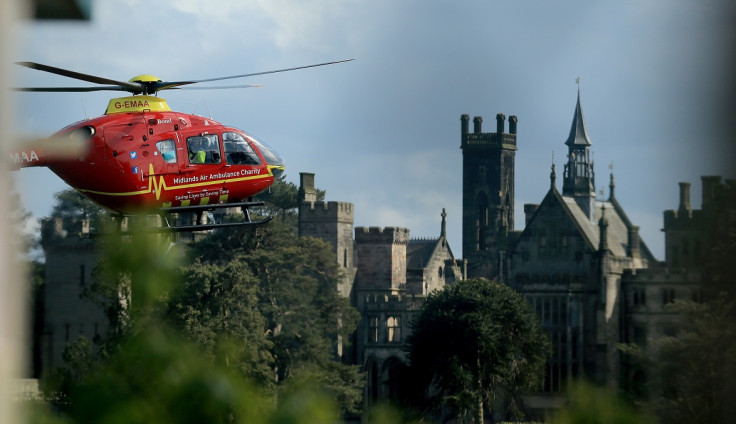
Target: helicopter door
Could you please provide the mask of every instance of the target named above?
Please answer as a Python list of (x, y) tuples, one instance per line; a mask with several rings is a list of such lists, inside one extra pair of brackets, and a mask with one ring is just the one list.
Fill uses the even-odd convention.
[(225, 175), (221, 172), (223, 163), (218, 134), (202, 133), (182, 133), (185, 150), (180, 151), (179, 160), (186, 164), (185, 168), (198, 183), (187, 188), (186, 200), (181, 203), (189, 202), (200, 205), (221, 202), (227, 199), (227, 193), (225, 189)]
[(133, 146), (134, 136), (134, 132), (137, 128), (135, 124), (139, 122), (131, 121), (130, 123), (113, 125), (106, 125), (103, 127), (104, 141), (103, 146), (104, 152), (103, 156), (105, 160), (111, 160), (116, 158), (119, 153), (127, 151)]

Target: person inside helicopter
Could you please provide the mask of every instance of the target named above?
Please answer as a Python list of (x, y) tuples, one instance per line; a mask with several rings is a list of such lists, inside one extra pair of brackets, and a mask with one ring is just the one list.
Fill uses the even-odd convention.
[(198, 137), (188, 140), (189, 150), (189, 158), (191, 163), (204, 164), (206, 157), (206, 153), (202, 145), (203, 140)]
[(261, 163), (260, 159), (248, 142), (242, 135), (235, 132), (223, 132), (223, 141), (226, 163), (238, 165), (257, 165)]
[(188, 150), (189, 150), (190, 163), (203, 164), (215, 164), (221, 162), (221, 157), (217, 135), (211, 134), (205, 134), (205, 135), (189, 137), (187, 139)]

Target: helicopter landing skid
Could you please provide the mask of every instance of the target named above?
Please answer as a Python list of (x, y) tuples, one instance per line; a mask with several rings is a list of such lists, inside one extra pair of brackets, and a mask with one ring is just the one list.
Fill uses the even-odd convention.
[[(213, 230), (214, 229), (232, 227), (255, 226), (264, 224), (270, 221), (273, 217), (269, 217), (259, 220), (253, 220), (250, 215), (248, 208), (258, 206), (264, 205), (264, 202), (243, 202), (239, 203), (229, 203), (206, 205), (184, 206), (165, 208), (159, 209), (158, 213), (164, 222), (164, 226), (130, 231), (121, 229), (122, 223), (123, 215), (116, 215), (116, 227), (114, 231), (110, 233), (90, 233), (88, 237), (97, 238), (107, 235), (111, 235), (126, 236), (136, 234), (152, 234), (188, 232)], [(241, 221), (223, 222), (203, 222), (203, 213), (223, 208), (240, 208), (245, 218)], [(196, 213), (196, 218), (194, 224), (180, 225), (172, 224), (169, 220), (169, 215), (173, 213)]]
[[(160, 209), (159, 212), (164, 220), (165, 226), (158, 229), (159, 232), (181, 232), (204, 231), (220, 228), (246, 226), (255, 226), (265, 224), (273, 218), (271, 216), (261, 220), (253, 220), (250, 215), (248, 207), (263, 206), (265, 202), (241, 202), (239, 203), (227, 203), (207, 205), (183, 206), (164, 208)], [(244, 218), (242, 221), (232, 222), (203, 222), (203, 213), (223, 208), (239, 208), (243, 211)], [(196, 220), (194, 224), (186, 225), (172, 225), (168, 218), (171, 213), (196, 213)]]

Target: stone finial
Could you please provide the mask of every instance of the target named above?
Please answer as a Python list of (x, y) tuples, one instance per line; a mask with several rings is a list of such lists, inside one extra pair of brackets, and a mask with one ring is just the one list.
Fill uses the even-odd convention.
[(482, 133), (482, 124), (483, 120), (481, 116), (477, 116), (473, 118), (474, 129), (474, 133), (478, 134)]
[(446, 219), (447, 215), (445, 209), (445, 208), (442, 209), (441, 218), (442, 218), (441, 223), (441, 232), (440, 237), (445, 238), (446, 236)]
[(509, 133), (514, 135), (517, 134), (517, 124), (518, 120), (517, 116), (513, 115), (512, 114), (509, 118)]
[(504, 132), (505, 122), (505, 115), (501, 113), (496, 114), (497, 128), (497, 133), (501, 134), (502, 133)]

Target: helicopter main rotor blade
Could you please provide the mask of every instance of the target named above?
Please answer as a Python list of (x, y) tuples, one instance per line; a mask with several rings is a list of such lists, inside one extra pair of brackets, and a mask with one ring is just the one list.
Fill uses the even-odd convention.
[[(209, 82), (263, 75), (290, 71), (311, 68), (352, 61), (356, 59), (347, 59), (310, 65), (260, 72), (205, 79), (197, 80), (171, 81), (145, 81), (127, 82), (114, 80), (33, 62), (16, 62), (18, 65), (75, 79), (100, 84), (109, 84), (98, 87), (42, 87), (36, 88), (30, 87), (16, 88), (15, 91), (56, 92), (79, 92), (102, 91), (126, 91), (135, 94), (147, 94), (151, 95), (161, 90), (178, 89), (182, 86), (205, 82)], [(237, 85), (233, 86), (194, 88), (197, 89), (220, 89), (257, 87), (252, 85)]]
[(229, 89), (252, 88), (262, 87), (262, 85), (230, 85), (228, 86), (216, 86), (194, 87), (174, 87), (171, 89), (192, 90), (206, 90)]
[(17, 87), (13, 88), (14, 91), (35, 92), (81, 92), (104, 91), (128, 91), (123, 89), (119, 86), (102, 86), (98, 87)]
[(32, 69), (38, 70), (88, 82), (100, 84), (111, 84), (117, 86), (120, 91), (127, 91), (135, 93), (140, 93), (144, 91), (142, 86), (140, 84), (114, 80), (64, 69), (60, 68), (33, 62), (16, 62), (16, 64)]
[(181, 85), (185, 85), (205, 82), (209, 82), (240, 78), (262, 75), (277, 73), (310, 68), (352, 61), (356, 59), (345, 59), (347, 60), (342, 60), (309, 65), (262, 72), (251, 73), (206, 79), (172, 82), (162, 82), (157, 84), (157, 89), (160, 90), (169, 89)]

